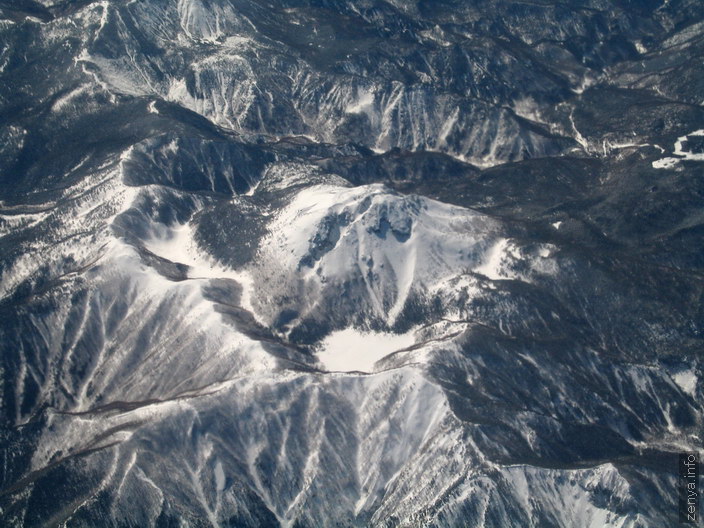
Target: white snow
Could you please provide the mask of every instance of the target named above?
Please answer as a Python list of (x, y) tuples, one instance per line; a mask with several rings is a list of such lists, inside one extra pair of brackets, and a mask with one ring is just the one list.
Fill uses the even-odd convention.
[(533, 98), (529, 96), (524, 97), (514, 101), (513, 109), (516, 114), (528, 120), (540, 123), (543, 123), (544, 121), (540, 113), (540, 107)]
[(88, 85), (80, 85), (80, 86), (72, 90), (66, 94), (56, 99), (52, 105), (52, 111), (57, 112), (63, 110), (67, 106), (72, 103), (73, 100), (82, 94), (90, 91), (91, 87)]
[(439, 133), (438, 138), (437, 144), (440, 146), (447, 146), (447, 138), (454, 129), (457, 123), (460, 113), (459, 107), (456, 107), (447, 120), (443, 124)]
[(625, 518), (595, 504), (593, 495), (601, 489), (609, 489), (616, 498), (628, 495), (629, 484), (612, 464), (607, 463), (593, 468), (563, 471), (519, 465), (502, 468), (502, 472), (510, 483), (513, 497), (528, 512), (532, 512), (538, 505), (547, 506), (558, 514), (558, 524), (562, 526), (576, 526), (594, 528), (614, 527), (623, 528), (625, 524)]
[[(300, 299), (299, 318), (305, 318), (308, 310), (316, 310), (320, 300), (341, 284), (354, 280), (367, 290), (355, 293), (363, 297), (362, 302), (391, 327), (402, 315), (409, 299), (433, 291), (449, 280), (474, 272), (493, 280), (519, 278), (513, 262), (529, 260), (530, 273), (520, 275), (521, 280), (530, 281), (531, 274), (554, 274), (553, 245), (536, 248), (541, 259), (524, 252), (515, 241), (500, 237), (500, 224), (492, 218), (474, 211), (415, 196), (401, 196), (378, 184), (350, 188), (326, 183), (305, 188), (293, 197), (287, 206), (278, 211), (260, 244), (258, 264), (251, 269), (253, 278), (259, 286), (257, 297), (261, 304), (258, 308), (263, 317), (276, 317), (278, 308), (273, 300), (282, 295)], [(267, 177), (266, 187), (272, 186)]]
[(492, 280), (499, 280), (506, 277), (502, 268), (502, 262), (509, 244), (508, 239), (502, 238), (497, 241), (488, 252), (485, 260), (482, 265), (474, 268), (474, 271), (483, 275)]
[(674, 145), (674, 150), (673, 154), (679, 157), (664, 157), (651, 163), (654, 169), (669, 169), (678, 165), (681, 160), (698, 161), (704, 161), (704, 153), (695, 153), (683, 150), (684, 144), (689, 136), (704, 136), (704, 129), (700, 129), (684, 135), (678, 138)]
[(556, 230), (560, 228), (560, 227), (563, 222), (562, 221), (558, 221), (551, 224)]
[(216, 489), (220, 491), (224, 490), (226, 481), (222, 464), (219, 460), (215, 466), (214, 475), (215, 473)]
[(348, 106), (346, 110), (347, 114), (363, 114), (361, 113), (369, 114), (373, 108), (374, 100), (374, 95), (372, 92), (365, 90), (359, 90), (358, 97), (356, 101)]
[(676, 384), (684, 391), (689, 394), (693, 397), (695, 397), (697, 384), (698, 380), (694, 369), (689, 369), (680, 371), (673, 374), (672, 377)]
[(617, 150), (635, 148), (640, 148), (651, 147), (656, 148), (661, 152), (659, 153), (664, 153), (666, 151), (660, 145), (649, 143), (638, 143), (632, 142), (616, 143), (612, 143), (607, 140), (603, 140), (602, 146), (604, 155), (608, 155), (611, 150)]
[(694, 38), (698, 38), (704, 27), (704, 22), (697, 22), (699, 23), (692, 24), (675, 33), (661, 44), (661, 49), (665, 49), (671, 47), (680, 45)]
[(571, 91), (576, 94), (581, 94), (596, 82), (596, 79), (588, 76), (585, 76), (581, 81), (580, 85), (575, 88), (571, 88)]
[(669, 169), (674, 167), (679, 164), (680, 158), (666, 157), (652, 162), (652, 167), (656, 169)]
[(352, 328), (348, 328), (329, 334), (321, 343), (317, 355), (324, 368), (329, 371), (355, 372), (374, 372), (374, 363), (394, 352), (406, 348), (414, 344), (414, 336), (412, 331), (404, 334), (396, 334), (366, 331), (362, 331)]
[(675, 143), (675, 147), (674, 154), (682, 157), (687, 160), (704, 161), (704, 153), (694, 153), (682, 150), (684, 142), (686, 141), (689, 136), (704, 136), (704, 129), (700, 129), (680, 137), (678, 139)]
[(220, 278), (233, 279), (242, 286), (242, 292), (240, 303), (243, 308), (251, 312), (253, 316), (257, 318), (251, 299), (253, 284), (251, 276), (245, 271), (234, 270), (220, 264), (206, 253), (199, 249), (194, 237), (194, 227), (190, 224), (181, 224), (176, 226), (155, 231), (152, 237), (144, 242), (147, 249), (154, 254), (171, 262), (184, 264), (190, 267), (186, 275), (191, 279), (203, 279)]
[[(585, 137), (581, 133), (577, 128), (574, 121), (573, 112), (571, 112), (569, 118), (573, 129), (574, 135), (574, 139), (582, 146), (585, 151), (589, 151), (589, 144)], [(575, 92), (580, 94), (581, 92)]]
[(392, 324), (400, 314), (412, 290), (419, 287), (431, 288), (435, 284), (460, 273), (464, 268), (476, 266), (487, 244), (486, 239), (495, 239), (496, 222), (475, 212), (417, 197), (402, 197), (391, 192), (380, 184), (353, 188), (331, 185), (318, 185), (301, 191), (269, 226), (270, 234), (261, 244), (262, 254), (270, 265), (305, 278), (320, 277), (324, 281), (343, 281), (351, 276), (356, 276), (364, 281), (370, 301), (378, 314)]

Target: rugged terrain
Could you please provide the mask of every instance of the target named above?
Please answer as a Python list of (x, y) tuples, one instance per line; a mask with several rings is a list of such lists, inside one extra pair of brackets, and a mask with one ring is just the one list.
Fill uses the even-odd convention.
[(316, 0), (0, 0), (0, 504), (2, 526), (426, 527), (664, 527), (677, 523), (677, 453), (703, 449), (704, 253), (704, 18), (700, 0), (481, 1)]

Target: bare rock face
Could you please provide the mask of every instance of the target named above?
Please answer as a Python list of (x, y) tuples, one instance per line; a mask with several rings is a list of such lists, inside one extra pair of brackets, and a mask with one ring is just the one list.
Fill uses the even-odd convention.
[(87, 0), (0, 2), (0, 448), (0, 525), (9, 526), (426, 527), (663, 527), (677, 523), (677, 454), (702, 450), (702, 424), (704, 127), (703, 85), (704, 21), (698, 0), (574, 2), (311, 0)]

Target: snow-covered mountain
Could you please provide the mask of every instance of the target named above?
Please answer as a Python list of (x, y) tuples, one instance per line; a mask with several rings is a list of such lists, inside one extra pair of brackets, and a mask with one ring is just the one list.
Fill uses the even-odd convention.
[(662, 527), (677, 522), (677, 453), (702, 450), (704, 165), (702, 161), (704, 23), (697, 0), (572, 2), (311, 0), (121, 0), (87, 1), (0, 1), (0, 413), (0, 518), (6, 526), (288, 526)]

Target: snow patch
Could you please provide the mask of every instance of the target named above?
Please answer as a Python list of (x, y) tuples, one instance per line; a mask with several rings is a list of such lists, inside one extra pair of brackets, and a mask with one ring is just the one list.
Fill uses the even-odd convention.
[(531, 121), (542, 123), (544, 122), (540, 114), (540, 108), (534, 99), (529, 96), (527, 96), (514, 101), (513, 110), (517, 115)]
[(90, 91), (91, 89), (89, 85), (82, 85), (56, 99), (52, 105), (51, 110), (54, 112), (58, 112), (64, 109), (69, 105), (72, 104), (73, 100), (85, 93)]
[(680, 159), (671, 157), (667, 157), (652, 162), (652, 167), (656, 169), (669, 169), (674, 167), (679, 164)]
[(488, 252), (485, 260), (483, 264), (475, 268), (474, 271), (483, 275), (492, 280), (498, 280), (507, 278), (502, 264), (509, 245), (508, 239), (502, 238), (497, 241)]
[(682, 156), (685, 160), (704, 161), (704, 153), (695, 153), (683, 150), (684, 143), (687, 141), (689, 136), (704, 136), (704, 128), (696, 131), (692, 132), (678, 138), (678, 139), (675, 143), (675, 147), (674, 154), (678, 156)]
[(579, 86), (571, 89), (572, 92), (578, 95), (582, 94), (590, 87), (595, 84), (596, 81), (597, 80), (589, 76), (585, 76), (581, 81)]
[(683, 391), (687, 393), (693, 397), (695, 397), (696, 390), (698, 379), (697, 381), (697, 376), (694, 370), (690, 368), (690, 369), (680, 371), (673, 374), (672, 377), (675, 382)]
[(415, 341), (413, 331), (403, 334), (360, 331), (353, 328), (349, 328), (329, 334), (320, 344), (317, 355), (320, 362), (327, 371), (356, 372), (373, 372), (375, 363), (390, 354), (413, 345)]
[(685, 144), (690, 136), (704, 136), (704, 129), (700, 129), (684, 135), (678, 138), (674, 145), (674, 150), (673, 154), (679, 157), (666, 157), (652, 162), (652, 167), (656, 169), (669, 169), (678, 165), (680, 161), (684, 160), (693, 161), (704, 161), (704, 152), (697, 152), (685, 151), (684, 148)]
[(215, 466), (214, 475), (215, 473), (216, 488), (218, 492), (224, 490), (226, 481), (222, 464), (219, 460)]
[(372, 110), (374, 102), (374, 94), (369, 91), (359, 89), (357, 101), (347, 107), (346, 113), (351, 114), (369, 114)]

